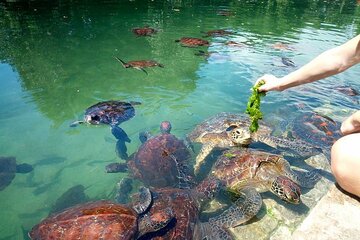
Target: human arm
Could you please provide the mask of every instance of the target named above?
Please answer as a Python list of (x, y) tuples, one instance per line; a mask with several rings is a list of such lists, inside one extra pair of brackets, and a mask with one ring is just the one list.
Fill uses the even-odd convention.
[(353, 133), (360, 132), (360, 110), (358, 110), (349, 117), (344, 121), (343, 122), (340, 129), (343, 135), (347, 135)]
[(259, 78), (257, 82), (261, 80), (265, 80), (265, 84), (259, 88), (259, 91), (281, 91), (296, 86), (316, 81), (342, 72), (354, 65), (360, 62), (360, 35), (357, 36), (345, 43), (339, 46), (326, 51), (321, 54), (299, 69), (281, 78), (278, 78), (272, 75), (265, 75)]

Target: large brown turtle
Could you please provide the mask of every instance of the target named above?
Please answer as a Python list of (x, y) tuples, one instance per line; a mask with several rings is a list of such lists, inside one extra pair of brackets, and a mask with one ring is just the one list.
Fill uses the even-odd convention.
[(209, 42), (207, 40), (199, 39), (201, 38), (185, 37), (180, 38), (182, 39), (176, 40), (174, 41), (176, 42), (180, 42), (181, 45), (185, 47), (192, 47), (205, 46), (209, 46)]
[(201, 222), (199, 218), (202, 206), (207, 202), (215, 197), (219, 191), (223, 186), (221, 182), (214, 178), (208, 178), (203, 181), (195, 188), (191, 189), (168, 188), (153, 189), (153, 203), (149, 213), (158, 211), (167, 207), (173, 208), (174, 214), (174, 220), (161, 230), (147, 235), (145, 239), (168, 240), (214, 239), (221, 240), (228, 240), (233, 239), (229, 229), (249, 220), (249, 216), (252, 217), (258, 210), (261, 200), (258, 196), (254, 196), (250, 193), (236, 200), (232, 206), (218, 216), (210, 218), (207, 222)]
[(157, 34), (157, 30), (148, 26), (144, 26), (146, 27), (138, 28), (133, 28), (132, 31), (135, 35), (140, 36), (151, 36), (155, 34), (156, 32)]
[(14, 157), (0, 157), (0, 191), (4, 190), (12, 181), (15, 177), (16, 173), (27, 173), (32, 171), (33, 167), (29, 164), (25, 163), (21, 164), (17, 164), (16, 162), (16, 158)]
[(164, 65), (157, 62), (153, 60), (141, 60), (125, 62), (119, 58), (117, 57), (115, 57), (121, 64), (124, 68), (132, 68), (143, 71), (144, 73), (148, 74), (146, 70), (144, 68), (152, 67), (156, 67), (157, 66), (163, 68), (164, 66)]
[(315, 170), (307, 172), (293, 171), (288, 161), (287, 161), (280, 155), (272, 154), (262, 151), (240, 148), (232, 148), (232, 149), (224, 151), (213, 166), (211, 173), (211, 175), (221, 180), (231, 192), (240, 193), (244, 188), (249, 189), (249, 188), (253, 189), (254, 194), (258, 194), (262, 192), (270, 191), (286, 202), (297, 204), (300, 202), (300, 197), (301, 193), (300, 186), (303, 187), (309, 188), (313, 187), (320, 178), (319, 171)]
[[(170, 133), (171, 129), (171, 124), (167, 120), (160, 123), (160, 134), (156, 136), (151, 136), (149, 132), (144, 132), (140, 134), (140, 139), (143, 143), (139, 148), (137, 152), (132, 155), (127, 163), (134, 177), (142, 181), (146, 186), (159, 187), (171, 186), (172, 187), (186, 186), (186, 184), (190, 182), (191, 175), (187, 168), (188, 162), (191, 156), (189, 148), (185, 142), (174, 135)], [(107, 172), (126, 171), (126, 167), (122, 166), (126, 163), (120, 163), (116, 164), (107, 165)]]
[(195, 127), (188, 135), (188, 139), (192, 142), (202, 143), (202, 147), (196, 158), (196, 162), (194, 168), (195, 172), (198, 172), (202, 163), (211, 151), (215, 148), (227, 148), (235, 146), (243, 147), (248, 145), (252, 142), (261, 142), (275, 148), (284, 148), (289, 152), (305, 156), (317, 154), (321, 152), (321, 150), (299, 139), (279, 138), (281, 137), (270, 136), (272, 129), (260, 121), (261, 126), (257, 132), (251, 133), (249, 129), (250, 123), (250, 119), (243, 114), (237, 114), (226, 112), (221, 112), (207, 119)]
[(159, 230), (163, 228), (173, 219), (174, 215), (172, 209), (168, 206), (156, 212), (154, 211), (147, 215), (152, 199), (150, 189), (142, 188), (139, 197), (139, 201), (129, 205), (118, 204), (108, 201), (100, 201), (81, 204), (67, 209), (61, 212), (48, 217), (32, 228), (28, 236), (34, 240), (43, 240), (58, 239), (65, 240), (84, 239), (129, 240), (136, 239), (147, 233)]

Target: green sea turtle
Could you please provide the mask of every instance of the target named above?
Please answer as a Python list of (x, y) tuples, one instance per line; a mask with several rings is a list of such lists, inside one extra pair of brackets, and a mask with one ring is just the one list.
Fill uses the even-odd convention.
[(153, 60), (141, 60), (125, 62), (119, 58), (117, 57), (114, 58), (119, 61), (124, 68), (132, 68), (143, 71), (144, 73), (148, 74), (146, 70), (144, 68), (152, 67), (156, 67), (157, 66), (163, 68), (164, 66), (164, 65), (157, 62)]
[(126, 163), (113, 163), (107, 166), (107, 171), (115, 172), (117, 169), (120, 173), (126, 171), (126, 166), (128, 166), (133, 176), (143, 182), (146, 186), (159, 187), (171, 186), (172, 187), (186, 186), (190, 182), (191, 174), (187, 167), (191, 154), (189, 148), (185, 142), (174, 135), (170, 133), (171, 129), (171, 123), (168, 121), (163, 121), (160, 125), (160, 135), (153, 136), (148, 132), (140, 133), (140, 140), (143, 142), (136, 153), (129, 157), (129, 161)]
[(252, 134), (249, 129), (250, 123), (250, 119), (243, 114), (239, 114), (224, 112), (215, 115), (207, 119), (198, 125), (188, 134), (187, 138), (192, 142), (202, 143), (202, 147), (196, 158), (194, 169), (196, 173), (198, 172), (202, 163), (211, 151), (215, 148), (227, 148), (235, 146), (244, 147), (248, 146), (252, 142), (261, 142), (275, 148), (283, 148), (290, 153), (293, 153), (304, 156), (308, 156), (320, 153), (321, 149), (314, 147), (308, 143), (298, 139), (280, 138), (281, 137), (270, 136), (272, 130), (270, 127), (266, 126), (264, 122), (260, 122), (260, 127), (258, 131)]
[(144, 187), (140, 191), (139, 200), (129, 205), (118, 204), (108, 201), (99, 201), (82, 204), (66, 209), (61, 212), (48, 217), (32, 228), (28, 236), (34, 240), (42, 240), (59, 239), (64, 240), (85, 239), (128, 240), (137, 239), (150, 232), (155, 232), (165, 227), (174, 217), (173, 210), (167, 206), (156, 212), (149, 213), (149, 209), (152, 201), (151, 192)]
[(201, 38), (185, 37), (180, 38), (182, 39), (176, 40), (174, 41), (176, 42), (180, 42), (181, 45), (185, 47), (192, 47), (205, 46), (209, 46), (209, 42), (207, 40), (199, 39)]
[(268, 152), (242, 148), (233, 148), (223, 152), (212, 167), (211, 175), (222, 181), (231, 192), (240, 193), (245, 188), (251, 188), (254, 193), (260, 196), (259, 193), (269, 191), (273, 193), (283, 200), (297, 205), (300, 201), (301, 190), (300, 187), (311, 188), (316, 184), (321, 177), (317, 169), (307, 172), (294, 171), (286, 160), (280, 155), (267, 153)]
[(156, 32), (157, 34), (157, 30), (153, 28), (146, 26), (145, 27), (139, 28), (133, 28), (132, 31), (135, 35), (140, 36), (151, 36), (155, 34)]
[(181, 239), (205, 239), (228, 240), (233, 239), (229, 228), (234, 227), (248, 220), (248, 216), (253, 216), (253, 212), (256, 213), (261, 202), (261, 198), (254, 196), (250, 193), (238, 199), (226, 210), (218, 216), (210, 218), (208, 221), (200, 221), (199, 216), (205, 203), (216, 197), (218, 192), (223, 187), (222, 182), (214, 178), (206, 178), (193, 189), (165, 188), (152, 189), (153, 201), (150, 213), (159, 211), (167, 207), (174, 209), (174, 219), (166, 227), (159, 231), (147, 235), (146, 239), (160, 240)]
[(228, 30), (220, 29), (216, 29), (218, 30), (212, 30), (205, 32), (207, 37), (212, 36), (222, 36), (232, 34), (232, 32)]
[(4, 190), (12, 181), (15, 177), (16, 173), (27, 173), (32, 171), (33, 167), (29, 164), (25, 163), (21, 164), (17, 164), (16, 162), (16, 158), (14, 157), (0, 157), (0, 191)]

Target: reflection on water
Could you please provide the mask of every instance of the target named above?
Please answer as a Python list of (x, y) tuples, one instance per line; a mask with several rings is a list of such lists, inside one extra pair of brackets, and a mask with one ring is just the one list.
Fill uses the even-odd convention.
[[(69, 128), (70, 122), (82, 118), (83, 110), (97, 102), (110, 99), (143, 102), (136, 109), (135, 117), (121, 125), (126, 131), (132, 141), (127, 145), (129, 155), (139, 147), (138, 133), (147, 129), (157, 133), (159, 124), (162, 120), (172, 121), (174, 135), (184, 136), (198, 123), (210, 116), (222, 111), (243, 112), (253, 83), (264, 73), (282, 75), (294, 70), (325, 50), (341, 43), (359, 33), (359, 8), (354, 1), (282, 1), (268, 0), (264, 1), (109, 1), (84, 2), (61, 1), (0, 4), (0, 115), (0, 156), (16, 156), (18, 163), (32, 163), (34, 171), (28, 174), (17, 174), (10, 186), (0, 192), (1, 214), (0, 238), (23, 239), (23, 230), (28, 230), (43, 217), (47, 215), (58, 198), (69, 189), (80, 184), (90, 199), (106, 198), (112, 191), (117, 181), (128, 174), (106, 174), (104, 169), (107, 164), (120, 160), (115, 153), (116, 139), (111, 135), (109, 127), (80, 126), (76, 128)], [(344, 86), (350, 86), (359, 91), (360, 85), (357, 80), (359, 65), (349, 71), (322, 81), (280, 93), (271, 93), (264, 99), (262, 107), (267, 121), (289, 120), (301, 111), (317, 111), (340, 121), (354, 109), (359, 109), (358, 96), (351, 96), (340, 89)], [(147, 74), (130, 68), (124, 69), (113, 56), (129, 61), (138, 60), (153, 60), (163, 64), (165, 68), (146, 68)], [(186, 48), (174, 41), (183, 37), (203, 38), (210, 42), (210, 47)], [(159, 31), (152, 36), (138, 37), (130, 30), (148, 25)], [(225, 29), (231, 33), (223, 35), (204, 36), (207, 31)], [(270, 118), (274, 112), (278, 119)], [(203, 52), (203, 56), (198, 56), (199, 50)]]

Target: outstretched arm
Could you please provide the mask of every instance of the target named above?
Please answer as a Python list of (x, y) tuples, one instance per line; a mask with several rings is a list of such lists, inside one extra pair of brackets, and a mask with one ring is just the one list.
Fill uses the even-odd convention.
[(344, 71), (354, 65), (360, 62), (360, 34), (352, 39), (345, 43), (339, 46), (326, 51), (321, 54), (305, 65), (299, 69), (281, 78), (278, 78), (272, 75), (265, 75), (258, 79), (259, 82), (261, 79), (265, 80), (265, 84), (259, 88), (259, 91), (280, 91), (296, 86), (303, 84), (312, 82), (337, 74)]

